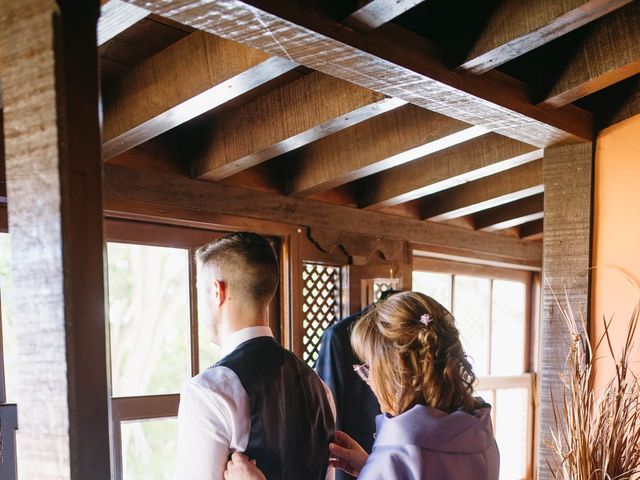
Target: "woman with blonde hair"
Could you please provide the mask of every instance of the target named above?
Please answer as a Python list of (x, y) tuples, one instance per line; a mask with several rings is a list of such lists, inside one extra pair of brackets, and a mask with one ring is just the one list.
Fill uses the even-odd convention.
[[(364, 363), (354, 367), (361, 377), (369, 384), (380, 403), (383, 414), (377, 417), (375, 442), (370, 457), (352, 438), (338, 431), (330, 445), (331, 465), (344, 470), (361, 480), (422, 479), (455, 480), (497, 480), (499, 472), (499, 454), (492, 430), (489, 405), (473, 395), (474, 374), (462, 347), (453, 317), (441, 304), (419, 292), (401, 292), (378, 304), (354, 326), (350, 339), (356, 354)], [(251, 475), (257, 470), (244, 456), (236, 455), (229, 463), (227, 480), (265, 478)]]

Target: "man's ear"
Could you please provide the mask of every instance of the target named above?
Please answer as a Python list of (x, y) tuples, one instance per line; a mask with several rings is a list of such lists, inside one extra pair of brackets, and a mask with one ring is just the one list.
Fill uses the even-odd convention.
[(224, 302), (226, 298), (226, 285), (224, 281), (214, 279), (212, 280), (213, 286), (213, 293), (212, 291), (214, 301), (216, 306), (220, 307)]

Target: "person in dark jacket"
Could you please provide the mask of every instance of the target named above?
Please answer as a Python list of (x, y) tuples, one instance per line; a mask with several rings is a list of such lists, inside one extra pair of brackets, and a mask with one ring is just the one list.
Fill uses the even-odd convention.
[[(319, 354), (315, 366), (317, 373), (331, 389), (336, 406), (337, 415), (336, 429), (345, 432), (359, 443), (370, 454), (373, 445), (375, 429), (375, 417), (380, 414), (380, 406), (375, 396), (369, 387), (364, 383), (353, 369), (353, 365), (359, 363), (352, 348), (350, 338), (352, 326), (374, 306), (370, 305), (365, 308), (327, 328), (323, 335)], [(338, 470), (335, 476), (337, 480), (350, 480), (354, 478), (346, 472)], [(380, 302), (399, 291), (393, 290), (387, 290), (382, 293)]]

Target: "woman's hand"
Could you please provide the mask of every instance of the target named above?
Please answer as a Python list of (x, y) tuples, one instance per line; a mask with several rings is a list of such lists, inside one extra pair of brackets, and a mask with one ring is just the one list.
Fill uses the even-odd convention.
[(227, 464), (227, 468), (224, 474), (224, 480), (267, 480), (263, 473), (256, 467), (255, 460), (251, 460), (246, 456), (238, 452), (234, 452)]
[(330, 456), (329, 465), (338, 468), (353, 476), (357, 477), (368, 458), (368, 454), (357, 442), (344, 432), (340, 431), (336, 431), (334, 441), (329, 446)]

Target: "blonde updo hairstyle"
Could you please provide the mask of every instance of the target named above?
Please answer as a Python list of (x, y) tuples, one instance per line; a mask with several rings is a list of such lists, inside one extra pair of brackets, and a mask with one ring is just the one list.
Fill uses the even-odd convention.
[(477, 408), (478, 401), (473, 397), (473, 385), (476, 378), (463, 350), (453, 316), (435, 300), (419, 292), (400, 292), (377, 304), (354, 325), (350, 341), (359, 360), (369, 364), (371, 378), (383, 403), (395, 407), (395, 414), (400, 414), (417, 404), (426, 405), (449, 413), (458, 410), (469, 412)]

